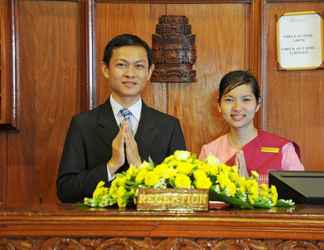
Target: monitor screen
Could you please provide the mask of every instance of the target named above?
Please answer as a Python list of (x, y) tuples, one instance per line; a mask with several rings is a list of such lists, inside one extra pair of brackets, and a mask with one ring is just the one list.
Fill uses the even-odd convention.
[(278, 192), (279, 198), (288, 199), (293, 199), (297, 203), (324, 204), (324, 172), (316, 171), (271, 171), (269, 174), (269, 184), (276, 186)]

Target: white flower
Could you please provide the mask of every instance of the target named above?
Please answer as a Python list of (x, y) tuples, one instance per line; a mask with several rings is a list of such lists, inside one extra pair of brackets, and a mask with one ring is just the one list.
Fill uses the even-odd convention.
[(208, 155), (205, 160), (207, 163), (207, 164), (212, 165), (218, 165), (220, 162), (218, 158), (211, 154), (208, 154)]
[(178, 160), (186, 160), (190, 157), (191, 153), (188, 151), (180, 150), (176, 150), (174, 154), (175, 158)]

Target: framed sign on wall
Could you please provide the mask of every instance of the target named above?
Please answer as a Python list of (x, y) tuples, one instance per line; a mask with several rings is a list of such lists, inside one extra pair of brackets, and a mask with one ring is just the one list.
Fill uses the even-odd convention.
[(277, 59), (280, 70), (300, 70), (324, 68), (323, 43), (323, 18), (319, 13), (312, 11), (307, 11), (305, 12), (292, 12), (286, 13), (279, 17), (277, 21)]

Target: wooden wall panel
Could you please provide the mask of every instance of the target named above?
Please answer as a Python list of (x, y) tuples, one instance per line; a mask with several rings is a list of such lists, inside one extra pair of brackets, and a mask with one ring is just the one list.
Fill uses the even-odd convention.
[(0, 4), (0, 128), (5, 128), (11, 125), (11, 106), (12, 108), (11, 101), (11, 93), (10, 88), (11, 82), (9, 77), (10, 65), (10, 21), (10, 7), (9, 1), (1, 1)]
[[(96, 6), (96, 26), (97, 70), (97, 88), (98, 104), (104, 102), (109, 95), (110, 92), (109, 87), (101, 72), (101, 67), (103, 52), (107, 42), (113, 37), (122, 33), (129, 33), (137, 35), (144, 39), (150, 46), (152, 42), (152, 35), (155, 31), (155, 26), (158, 22), (158, 18), (165, 13), (163, 5), (143, 3), (144, 4), (124, 3), (108, 3), (98, 3)], [(151, 105), (160, 110), (165, 112), (167, 111), (166, 102), (166, 84), (158, 83), (152, 83), (147, 85), (143, 95), (144, 100), (147, 104)]]
[(249, 26), (249, 5), (245, 4), (196, 4), (192, 5), (167, 5), (167, 14), (183, 15), (187, 16), (192, 27), (192, 33), (196, 35), (197, 60), (196, 64), (197, 78), (197, 82), (186, 84), (172, 84), (168, 85), (168, 112), (180, 118), (185, 134), (187, 146), (193, 152), (199, 154), (202, 144), (209, 142), (225, 132), (227, 128), (217, 108), (217, 94), (218, 84), (222, 76), (230, 70), (239, 69), (249, 69), (249, 40), (248, 36)]
[[(7, 86), (7, 64), (6, 47), (7, 49), (6, 42), (6, 28), (8, 21), (8, 2), (2, 1), (0, 3), (0, 123), (6, 122), (6, 116), (7, 108), (5, 104), (7, 96), (7, 92), (5, 87)], [(7, 177), (6, 173), (7, 165), (7, 156), (6, 152), (7, 146), (7, 135), (4, 130), (0, 130), (0, 208), (4, 203), (5, 201)]]
[(7, 171), (7, 158), (6, 154), (7, 144), (7, 135), (3, 132), (0, 131), (0, 207), (4, 205), (6, 200), (6, 195), (7, 177), (6, 173)]
[(324, 147), (324, 102), (323, 98), (324, 92), (324, 70), (286, 71), (279, 71), (276, 62), (276, 16), (280, 16), (285, 12), (290, 12), (311, 10), (324, 12), (324, 3), (319, 1), (312, 3), (303, 3), (302, 1), (298, 3), (285, 3), (285, 0), (277, 3), (266, 3), (263, 10), (264, 19), (262, 36), (263, 42), (262, 52), (265, 64), (262, 69), (262, 75), (265, 101), (263, 111), (263, 127), (270, 131), (277, 133), (294, 140), (301, 146), (302, 154), (302, 160), (307, 170), (324, 170), (324, 156), (322, 152)]
[[(178, 84), (152, 83), (146, 90), (144, 94), (144, 100), (156, 108), (176, 116), (180, 119), (185, 135), (188, 148), (194, 152), (199, 153), (201, 145), (225, 131), (224, 124), (217, 111), (216, 90), (221, 76), (230, 69), (248, 69), (249, 65), (248, 58), (248, 43), (249, 5), (243, 4), (180, 4), (176, 5), (138, 4), (123, 4), (99, 3), (96, 10), (97, 66), (101, 62), (104, 47), (108, 39), (120, 33), (127, 32), (136, 34), (142, 37), (150, 44), (159, 16), (164, 14), (185, 15), (189, 18), (193, 33), (196, 34), (198, 59), (196, 64), (197, 76), (197, 82), (188, 84)], [(97, 72), (98, 76), (97, 89), (99, 103), (105, 100), (109, 89), (98, 67)]]
[(80, 55), (80, 12), (79, 3), (75, 2), (45, 1), (18, 1), (19, 50), (20, 86), (20, 104), (19, 115), (20, 131), (8, 135), (8, 206), (38, 206), (43, 203), (53, 203), (57, 200), (55, 183), (58, 166), (68, 125), (72, 115), (80, 111)]

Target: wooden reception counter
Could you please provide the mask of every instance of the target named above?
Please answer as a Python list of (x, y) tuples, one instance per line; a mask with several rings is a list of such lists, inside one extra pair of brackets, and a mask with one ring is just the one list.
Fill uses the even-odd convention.
[(55, 208), (29, 209), (24, 210), (0, 209), (0, 249), (148, 249), (294, 249), (324, 249), (324, 206), (299, 205), (293, 210), (280, 209), (262, 210), (239, 210), (235, 209), (215, 210), (204, 212), (187, 213), (155, 212), (138, 212), (134, 210), (119, 211), (111, 209), (93, 210), (80, 208), (75, 205), (63, 205)]

